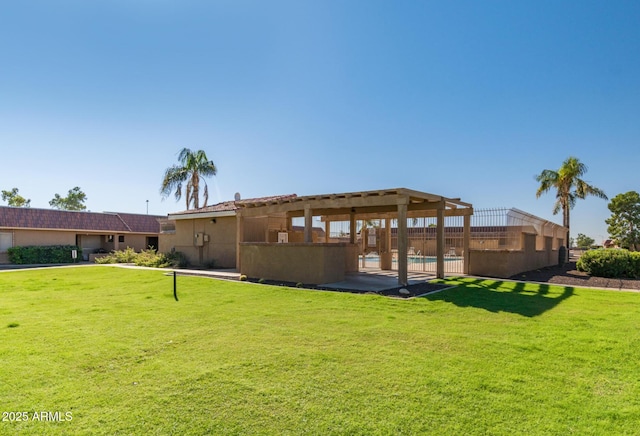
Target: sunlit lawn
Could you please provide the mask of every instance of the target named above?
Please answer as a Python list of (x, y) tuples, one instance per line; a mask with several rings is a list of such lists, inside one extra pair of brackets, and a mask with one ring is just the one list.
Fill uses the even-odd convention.
[[(0, 421), (0, 434), (482, 434), (639, 434), (640, 424), (640, 294), (465, 279), (458, 288), (414, 300), (276, 287), (191, 277), (178, 277), (178, 303), (173, 299), (172, 279), (161, 272), (99, 266), (0, 272), (0, 403), (2, 412), (27, 412), (28, 422)], [(62, 422), (33, 421), (33, 414), (44, 410), (73, 418)]]

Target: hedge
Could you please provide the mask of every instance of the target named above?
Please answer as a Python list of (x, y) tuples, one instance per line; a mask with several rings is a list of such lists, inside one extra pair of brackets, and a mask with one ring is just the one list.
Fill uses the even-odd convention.
[[(82, 258), (82, 249), (74, 245), (56, 245), (54, 246), (23, 246), (12, 247), (8, 249), (8, 257), (10, 262), (14, 264), (46, 264), (69, 263), (78, 263)], [(77, 250), (77, 259), (72, 258), (72, 250)]]
[(595, 250), (589, 250), (582, 254), (577, 263), (577, 269), (588, 273), (592, 276), (610, 278), (631, 278), (633, 279), (640, 278), (640, 252), (633, 252), (623, 249), (599, 249)]

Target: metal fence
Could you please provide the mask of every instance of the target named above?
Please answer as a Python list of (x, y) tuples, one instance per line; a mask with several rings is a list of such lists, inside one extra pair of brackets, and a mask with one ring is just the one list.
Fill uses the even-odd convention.
[(536, 250), (544, 250), (545, 237), (551, 237), (554, 250), (559, 248), (560, 244), (564, 244), (566, 229), (562, 226), (515, 208), (495, 208), (491, 209), (476, 209), (471, 219), (471, 234), (470, 249), (497, 250), (523, 250), (523, 234), (536, 234)]
[[(407, 220), (408, 253), (407, 266), (409, 272), (436, 272), (437, 265), (436, 261), (437, 251), (437, 217), (422, 217), (420, 218), (412, 218)], [(444, 217), (445, 221), (444, 237), (445, 241), (444, 253), (445, 273), (462, 273), (464, 268), (463, 237), (463, 225), (464, 217), (460, 216)], [(397, 268), (397, 221), (393, 220), (391, 226), (391, 250), (393, 254), (393, 269)]]
[[(470, 250), (523, 250), (524, 234), (536, 234), (536, 250), (544, 250), (546, 237), (552, 237), (552, 247), (555, 251), (564, 241), (566, 229), (559, 225), (514, 208), (494, 208), (490, 209), (476, 209), (471, 217), (470, 240)], [(397, 269), (397, 219), (391, 219), (389, 229), (385, 228), (383, 220), (363, 221), (357, 219), (354, 239), (360, 247), (359, 266), (363, 268), (380, 268), (380, 251), (390, 251), (392, 255), (392, 269)], [(436, 272), (437, 236), (437, 219), (433, 216), (407, 219), (408, 253), (408, 272)], [(464, 250), (464, 217), (460, 216), (445, 217), (444, 239), (445, 274), (455, 273), (460, 274), (464, 272), (464, 258), (467, 254)], [(348, 242), (350, 238), (350, 223), (334, 221), (330, 223), (327, 233), (329, 242)], [(387, 230), (391, 233), (391, 246), (387, 248), (384, 241)]]

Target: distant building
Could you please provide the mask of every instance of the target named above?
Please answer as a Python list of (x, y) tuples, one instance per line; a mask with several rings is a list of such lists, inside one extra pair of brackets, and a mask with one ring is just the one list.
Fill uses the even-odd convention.
[(160, 220), (166, 217), (112, 212), (99, 213), (30, 208), (10, 207), (0, 206), (0, 263), (8, 263), (7, 249), (11, 247), (24, 246), (75, 245), (82, 247), (84, 260), (93, 259), (92, 254), (130, 247), (138, 251), (152, 246), (157, 248), (159, 244)]

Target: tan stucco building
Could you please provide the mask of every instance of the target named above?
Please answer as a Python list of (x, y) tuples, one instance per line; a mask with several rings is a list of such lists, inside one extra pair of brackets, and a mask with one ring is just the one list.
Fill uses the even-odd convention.
[[(381, 190), (305, 196), (289, 195), (230, 201), (207, 207), (168, 215), (169, 223), (164, 226), (160, 238), (160, 250), (164, 252), (173, 250), (183, 252), (192, 263), (201, 265), (212, 264), (217, 267), (235, 268), (247, 276), (318, 284), (339, 281), (348, 273), (357, 271), (360, 252), (357, 221), (375, 220), (384, 223), (384, 229), (390, 229), (392, 220), (397, 223), (397, 244), (392, 248), (390, 231), (381, 232), (380, 239), (385, 241), (380, 247), (381, 268), (392, 270), (392, 251), (396, 252), (399, 284), (407, 284), (407, 262), (408, 246), (407, 219), (418, 217), (436, 217), (439, 223), (436, 241), (436, 275), (443, 278), (445, 252), (444, 229), (444, 216), (465, 216), (464, 232), (468, 249), (469, 218), (473, 212), (471, 205), (458, 200), (403, 188)], [(347, 222), (349, 227), (348, 239), (335, 240), (323, 230), (330, 227), (332, 222)], [(313, 226), (314, 217), (323, 224), (324, 229)]]
[(122, 213), (109, 213), (83, 212), (30, 208), (0, 207), (0, 263), (8, 263), (7, 248), (21, 246), (76, 245), (82, 248), (84, 260), (91, 260), (93, 254), (101, 251), (106, 252), (130, 247), (138, 251), (152, 246), (157, 248), (159, 244), (160, 220), (165, 217)]
[(170, 214), (163, 223), (159, 241), (160, 252), (181, 251), (195, 265), (218, 268), (233, 268), (249, 277), (318, 284), (341, 281), (346, 274), (373, 268), (397, 271), (399, 285), (407, 284), (407, 272), (429, 272), (439, 277), (449, 274), (465, 274), (496, 277), (505, 277), (558, 263), (560, 247), (564, 246), (566, 228), (515, 209), (481, 211), (473, 227), (471, 222), (474, 211), (471, 205), (460, 200), (403, 188), (384, 190), (302, 196), (295, 194), (228, 201), (207, 207)]

